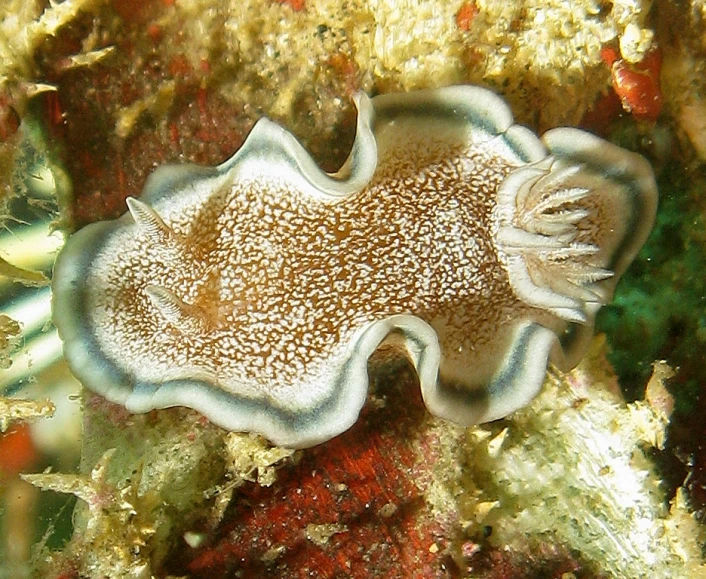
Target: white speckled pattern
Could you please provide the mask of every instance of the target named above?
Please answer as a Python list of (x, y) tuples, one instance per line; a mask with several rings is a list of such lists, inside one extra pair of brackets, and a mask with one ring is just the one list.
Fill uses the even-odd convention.
[(549, 150), (527, 130), (512, 124), (511, 114), (498, 96), (476, 87), (451, 88), (357, 100), (360, 110), (356, 143), (344, 168), (333, 177), (322, 173), (290, 134), (267, 120), (260, 120), (236, 156), (214, 169), (189, 166), (160, 168), (150, 179), (140, 200), (129, 200), (130, 212), (117, 221), (90, 225), (70, 238), (58, 260), (54, 277), (54, 318), (62, 336), (69, 365), (86, 386), (137, 412), (175, 405), (192, 406), (226, 429), (257, 431), (279, 445), (311, 446), (346, 430), (355, 420), (368, 392), (367, 359), (389, 337), (417, 367), (425, 400), (432, 413), (466, 424), (498, 418), (527, 403), (540, 388), (549, 358), (564, 368), (576, 363), (590, 334), (595, 311), (610, 298), (617, 279), (642, 244), (653, 222), (657, 191), (645, 160), (575, 129), (555, 129), (556, 151)]

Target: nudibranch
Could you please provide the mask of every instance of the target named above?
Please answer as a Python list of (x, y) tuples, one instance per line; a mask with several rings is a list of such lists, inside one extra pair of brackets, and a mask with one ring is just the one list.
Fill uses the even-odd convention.
[(349, 157), (337, 174), (324, 173), (290, 132), (263, 117), (234, 156), (215, 168), (188, 165), (160, 167), (149, 177), (141, 197), (128, 199), (128, 212), (117, 220), (91, 224), (71, 236), (57, 259), (53, 279), (53, 314), (70, 368), (86, 387), (136, 413), (178, 405), (192, 407), (226, 430), (258, 432), (277, 445), (310, 447), (342, 433), (356, 421), (368, 392), (368, 358), (382, 346), (408, 358), (417, 371), (425, 404), (432, 414), (466, 426), (498, 419), (527, 404), (540, 390), (549, 362), (566, 371), (578, 363), (592, 334), (595, 314), (611, 298), (617, 281), (645, 241), (654, 221), (658, 192), (647, 160), (580, 130), (558, 127), (539, 137), (514, 122), (508, 106), (495, 93), (470, 85), (357, 98), (357, 134)]

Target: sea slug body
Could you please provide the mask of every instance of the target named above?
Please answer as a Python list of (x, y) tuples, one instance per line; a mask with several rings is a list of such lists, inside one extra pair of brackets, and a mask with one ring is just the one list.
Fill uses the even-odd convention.
[(458, 86), (371, 98), (359, 94), (357, 136), (348, 160), (337, 174), (325, 174), (289, 132), (265, 118), (257, 123), (239, 152), (218, 167), (164, 166), (154, 171), (139, 199), (128, 199), (129, 212), (117, 220), (91, 224), (70, 237), (56, 263), (53, 280), (53, 313), (70, 367), (85, 386), (137, 413), (178, 405), (194, 408), (225, 429), (258, 432), (280, 446), (307, 447), (334, 437), (353, 425), (367, 397), (369, 358), (383, 343), (409, 359), (417, 370), (425, 403), (432, 414), (466, 425), (498, 419), (527, 404), (540, 390), (549, 362), (566, 371), (578, 362), (592, 333), (595, 313), (611, 298), (618, 279), (644, 243), (655, 217), (657, 194), (652, 172), (645, 159), (577, 129), (553, 129), (540, 138), (516, 124), (501, 97), (479, 87)]

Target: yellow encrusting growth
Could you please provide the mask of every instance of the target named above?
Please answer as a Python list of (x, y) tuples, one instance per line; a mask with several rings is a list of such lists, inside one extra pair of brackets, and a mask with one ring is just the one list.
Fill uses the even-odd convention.
[(5, 314), (0, 314), (0, 369), (5, 369), (9, 368), (12, 362), (12, 356), (18, 349), (20, 344), (21, 328), (17, 322)]
[[(57, 90), (54, 86), (41, 81), (41, 75), (36, 60), (37, 54), (49, 39), (56, 36), (61, 29), (77, 19), (81, 14), (97, 9), (106, 0), (67, 0), (60, 2), (37, 0), (4, 0), (0, 12), (0, 125), (10, 124), (5, 116), (16, 114), (19, 122), (24, 120), (28, 102), (38, 94)], [(0, 139), (0, 224), (8, 218), (8, 202), (15, 193), (18, 183), (13, 173), (19, 154), (21, 135), (14, 133)], [(87, 38), (79, 53), (68, 59), (63, 68), (68, 69), (93, 64), (110, 52), (105, 49), (96, 49), (97, 37)], [(2, 125), (0, 131), (13, 133)], [(22, 279), (23, 273), (16, 272)]]
[[(607, 7), (595, 0), (582, 0), (578, 2), (527, 0), (508, 2), (501, 0), (477, 0), (477, 12), (467, 30), (460, 29), (455, 16), (463, 2), (426, 2), (419, 0), (352, 0), (343, 4), (335, 0), (307, 0), (303, 10), (295, 11), (285, 3), (252, 0), (222, 5), (212, 11), (210, 0), (193, 0), (179, 3), (160, 20), (167, 34), (178, 33), (189, 50), (184, 53), (195, 70), (206, 61), (213, 70), (221, 95), (237, 104), (255, 102), (259, 111), (275, 119), (287, 119), (295, 133), (326, 135), (331, 132), (332, 119), (340, 119), (347, 92), (356, 87), (369, 92), (407, 91), (466, 82), (489, 85), (502, 93), (511, 103), (518, 120), (548, 128), (563, 124), (577, 124), (599, 95), (610, 87), (609, 70), (601, 58), (602, 47), (619, 44), (627, 61), (639, 61), (651, 46), (653, 33), (646, 23), (651, 3), (644, 0), (618, 0)], [(326, 98), (333, 93), (338, 99)]]
[(29, 400), (14, 398), (0, 397), (0, 433), (5, 432), (13, 422), (29, 421), (39, 418), (44, 418), (52, 416), (55, 410), (54, 404), (48, 400)]
[[(36, 69), (34, 58), (35, 53), (46, 39), (56, 35), (61, 28), (78, 17), (81, 12), (94, 9), (105, 0), (67, 0), (63, 2), (46, 2), (38, 0), (6, 0), (2, 8), (4, 17), (0, 21), (0, 91), (10, 84), (18, 84), (18, 80), (32, 82)], [(30, 90), (30, 94), (45, 90), (54, 90), (51, 86), (35, 84)]]
[(465, 473), (457, 483), (457, 497), (470, 536), (486, 525), (492, 526), (491, 544), (519, 551), (545, 541), (565, 544), (609, 576), (634, 578), (675, 577), (705, 578), (706, 568), (701, 551), (705, 532), (686, 508), (683, 489), (679, 489), (669, 508), (658, 474), (647, 453), (652, 446), (662, 447), (669, 418), (669, 396), (663, 384), (670, 370), (659, 362), (649, 388), (652, 403), (639, 401), (627, 405), (619, 396), (616, 379), (605, 358), (605, 338), (596, 338), (587, 358), (573, 371), (565, 376), (551, 373), (540, 396), (529, 406), (499, 425), (469, 430), (465, 451)]
[[(265, 486), (274, 483), (277, 469), (288, 464), (293, 451), (271, 446), (257, 436), (224, 432), (201, 420), (196, 413), (173, 410), (161, 413), (158, 422), (144, 416), (133, 417), (127, 429), (117, 425), (110, 416), (111, 405), (102, 405), (100, 414), (92, 414), (86, 425), (81, 475), (50, 473), (23, 475), (24, 479), (43, 490), (75, 495), (80, 499), (74, 518), (74, 534), (62, 551), (43, 550), (33, 563), (36, 576), (43, 577), (63, 566), (70, 566), (86, 577), (109, 577), (113, 579), (148, 579), (163, 569), (168, 551), (174, 548), (174, 537), (195, 545), (204, 535), (204, 521), (209, 530), (216, 529), (236, 489), (252, 481)], [(99, 402), (89, 396), (84, 403), (91, 406)], [(122, 444), (118, 452), (111, 444)]]
[(89, 577), (110, 577), (114, 579), (151, 578), (151, 559), (154, 555), (151, 539), (158, 532), (161, 510), (157, 508), (162, 499), (155, 493), (139, 493), (140, 475), (139, 471), (132, 479), (119, 486), (108, 483), (108, 472), (111, 459), (115, 453), (115, 449), (109, 449), (87, 475), (51, 474), (31, 474), (21, 475), (23, 479), (41, 489), (73, 494), (83, 501), (85, 509), (79, 512), (79, 518), (86, 518), (82, 530), (84, 544), (91, 547), (82, 550), (80, 554), (71, 551), (81, 547), (82, 543), (71, 543), (65, 552), (54, 554), (37, 566), (48, 573), (53, 564), (60, 565), (61, 558), (73, 555), (80, 561), (79, 574)]

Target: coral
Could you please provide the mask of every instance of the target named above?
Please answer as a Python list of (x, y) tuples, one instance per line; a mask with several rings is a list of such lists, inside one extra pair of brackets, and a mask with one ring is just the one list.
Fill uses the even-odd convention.
[[(257, 0), (211, 6), (210, 0), (194, 0), (176, 3), (145, 2), (132, 11), (115, 2), (94, 19), (94, 51), (115, 47), (98, 65), (66, 68), (48, 58), (43, 61), (45, 75), (58, 87), (68, 147), (80, 153), (67, 160), (81, 201), (74, 206), (77, 224), (122, 212), (125, 195), (136, 195), (153, 164), (184, 158), (206, 164), (217, 164), (238, 147), (251, 124), (263, 114), (285, 123), (328, 170), (335, 170), (348, 152), (353, 133), (353, 113), (349, 97), (359, 87), (371, 93), (405, 90), (463, 82), (483, 83), (503, 92), (521, 122), (529, 122), (543, 129), (562, 124), (576, 123), (610, 85), (610, 73), (599, 53), (608, 44), (630, 46), (630, 57), (638, 59), (649, 49), (648, 6), (640, 2), (615, 2), (609, 11), (589, 0), (568, 7), (562, 2), (549, 4), (527, 1), (511, 3), (492, 1), (473, 3), (475, 16), (459, 26), (456, 15), (461, 3), (380, 2), (374, 4), (359, 0), (342, 4), (328, 0), (307, 1), (299, 10), (278, 2)], [(79, 31), (69, 31), (53, 43), (61, 48), (83, 41)], [(545, 47), (539, 59), (535, 46)], [(133, 58), (134, 54), (148, 54), (150, 58)]]
[[(160, 520), (158, 506), (161, 500), (157, 493), (140, 494), (138, 490), (141, 479), (139, 471), (126, 484), (119, 486), (111, 485), (107, 480), (108, 463), (116, 450), (112, 449), (107, 451), (87, 475), (49, 474), (25, 474), (22, 478), (41, 489), (73, 494), (80, 498), (87, 508), (78, 514), (84, 520), (80, 525), (83, 530), (83, 543), (72, 544), (59, 556), (49, 556), (38, 565), (44, 574), (62, 568), (71, 569), (70, 575), (118, 579), (122, 578), (147, 579), (152, 576), (150, 561), (151, 556), (150, 539), (157, 531)], [(80, 552), (73, 551), (82, 547)]]
[[(352, 40), (354, 58), (360, 70), (373, 72), (375, 86), (385, 91), (402, 88), (407, 91), (421, 86), (449, 84), (463, 80), (487, 84), (502, 89), (521, 122), (530, 122), (544, 128), (566, 123), (576, 123), (606, 85), (606, 75), (600, 61), (600, 50), (603, 45), (619, 40), (631, 29), (644, 30), (648, 7), (639, 2), (616, 2), (608, 13), (595, 2), (584, 2), (571, 4), (528, 1), (508, 3), (489, 0), (463, 4), (447, 3), (433, 7), (417, 1), (377, 3), (371, 10), (372, 26), (353, 29)], [(464, 6), (472, 6), (473, 19), (457, 17)], [(636, 50), (636, 55), (650, 46), (647, 41)], [(409, 13), (417, 16), (410, 22)]]
[(597, 342), (592, 353), (565, 379), (550, 375), (543, 392), (531, 406), (515, 414), (508, 423), (469, 432), (466, 463), (467, 475), (468, 503), (462, 507), (468, 518), (468, 529), (479, 537), (484, 526), (492, 528), (490, 543), (505, 549), (525, 549), (534, 542), (551, 541), (578, 551), (595, 565), (596, 570), (609, 576), (639, 578), (676, 576), (681, 577), (706, 577), (706, 570), (699, 545), (704, 541), (704, 531), (686, 509), (681, 490), (668, 510), (658, 474), (649, 458), (649, 447), (662, 447), (668, 421), (669, 399), (663, 380), (672, 373), (663, 365), (657, 365), (648, 392), (648, 401), (625, 404), (617, 394), (617, 382), (604, 357), (605, 351)]
[[(80, 518), (74, 539), (63, 555), (50, 556), (53, 569), (79, 568), (94, 556), (85, 550), (111, 548), (114, 577), (139, 568), (145, 573), (202, 576), (237, 572), (272, 577), (334, 576), (342, 571), (352, 577), (429, 577), (464, 576), (497, 577), (503, 567), (512, 576), (538, 576), (550, 569), (585, 576), (705, 576), (699, 546), (703, 531), (685, 508), (684, 492), (678, 491), (669, 510), (647, 451), (652, 444), (661, 447), (670, 409), (664, 383), (670, 368), (659, 364), (648, 388), (648, 401), (625, 405), (616, 392), (617, 382), (605, 360), (605, 345), (598, 339), (588, 359), (564, 379), (554, 374), (533, 406), (494, 426), (466, 431), (426, 417), (418, 396), (411, 371), (390, 368), (361, 420), (351, 431), (324, 445), (297, 455), (270, 447), (254, 436), (230, 434), (220, 442), (215, 429), (198, 427), (193, 414), (163, 410), (145, 433), (176, 435), (184, 422), (190, 426), (180, 433), (199, 448), (210, 439), (210, 465), (204, 469), (196, 455), (186, 460), (165, 448), (179, 446), (175, 440), (151, 439), (126, 462), (133, 465), (131, 481), (109, 482), (105, 457), (89, 476), (35, 475), (28, 480), (45, 487), (74, 492), (95, 506)], [(109, 520), (125, 532), (94, 536)], [(133, 420), (119, 411), (109, 422)], [(134, 461), (141, 452), (147, 460), (136, 470)], [(134, 555), (129, 561), (122, 556), (131, 545)], [(214, 468), (229, 473), (203, 476)], [(144, 454), (156, 441), (162, 449)], [(200, 471), (200, 483), (186, 482)], [(172, 480), (175, 471), (185, 478)]]
[[(429, 430), (415, 378), (410, 368), (389, 368), (386, 374), (377, 373), (376, 394), (352, 430), (324, 445), (299, 453), (278, 466), (276, 479), (268, 486), (250, 483), (240, 484), (218, 525), (201, 531), (199, 543), (187, 548), (181, 546), (174, 550), (167, 569), (174, 574), (186, 573), (191, 577), (209, 577), (230, 574), (290, 578), (315, 576), (323, 578), (344, 575), (349, 577), (430, 578), (447, 576), (447, 570), (455, 565), (449, 554), (454, 525), (453, 499), (445, 490), (435, 489), (434, 508), (428, 508), (425, 497), (432, 487), (432, 481), (446, 477), (457, 465), (454, 455), (463, 430), (447, 426)], [(239, 436), (238, 445), (250, 441)]]
[(632, 63), (625, 57), (619, 57), (614, 49), (608, 47), (602, 50), (603, 58), (611, 68), (614, 89), (621, 100), (623, 108), (634, 115), (636, 119), (652, 121), (656, 120), (662, 108), (662, 94), (660, 86), (660, 74), (662, 59), (661, 51), (655, 46), (643, 55), (642, 60)]
[[(60, 29), (77, 18), (80, 13), (97, 7), (103, 0), (71, 0), (60, 3), (50, 3), (45, 7), (45, 2), (35, 1), (10, 0), (3, 7), (4, 17), (0, 25), (0, 91), (6, 89), (8, 85), (19, 85), (24, 82), (29, 83), (36, 77), (38, 70), (35, 60), (36, 53), (47, 39), (57, 34)], [(52, 89), (39, 85), (35, 85), (32, 92)]]
[(276, 471), (286, 459), (293, 458), (294, 450), (270, 445), (260, 436), (249, 433), (226, 433), (225, 440), (226, 465), (228, 476), (232, 481), (230, 486), (238, 486), (246, 481), (255, 482), (262, 486), (271, 486), (276, 478)]
[(682, 140), (688, 141), (702, 160), (706, 160), (706, 126), (704, 122), (706, 110), (706, 101), (703, 96), (706, 90), (706, 78), (703, 73), (706, 68), (706, 42), (703, 31), (706, 20), (706, 4), (701, 0), (691, 0), (684, 5), (667, 0), (662, 0), (658, 6), (660, 17), (657, 23), (657, 30), (664, 57), (661, 81), (664, 87), (665, 105), (676, 123), (678, 129), (677, 136)]
[(55, 408), (54, 404), (48, 400), (28, 400), (13, 398), (0, 397), (0, 432), (5, 432), (11, 423), (17, 421), (26, 421), (38, 418), (48, 417), (53, 415)]
[(248, 482), (254, 482), (265, 487), (271, 486), (275, 482), (278, 469), (288, 464), (294, 456), (294, 450), (273, 446), (266, 441), (261, 436), (250, 433), (227, 433), (224, 438), (225, 452), (225, 463), (226, 473), (223, 481), (208, 492), (208, 496), (214, 496), (215, 500), (207, 525), (207, 529), (213, 529), (220, 523), (235, 491)]
[(46, 285), (49, 280), (45, 275), (40, 272), (29, 270), (15, 266), (0, 256), (0, 275), (22, 282), (28, 285)]
[(43, 577), (75, 576), (106, 577), (151, 577), (152, 570), (160, 566), (168, 545), (190, 519), (189, 513), (200, 513), (206, 500), (205, 492), (223, 478), (225, 463), (218, 450), (224, 447), (215, 429), (194, 415), (166, 411), (159, 422), (147, 416), (134, 421), (116, 408), (95, 397), (88, 397), (85, 402), (96, 414), (89, 412), (84, 427), (84, 444), (81, 475), (61, 474), (23, 475), (24, 479), (43, 489), (76, 495), (82, 500), (74, 516), (75, 534), (62, 551), (41, 550), (35, 562), (36, 574)]
[(15, 320), (4, 314), (0, 314), (0, 368), (7, 369), (11, 364), (12, 355), (16, 352), (19, 346), (19, 339), (21, 332), (20, 326)]
[[(8, 216), (7, 203), (15, 193), (11, 176), (21, 141), (18, 131), (22, 119), (26, 114), (29, 101), (41, 94), (54, 91), (55, 87), (37, 80), (42, 76), (38, 55), (48, 39), (56, 36), (65, 27), (80, 18), (83, 13), (97, 8), (104, 0), (69, 0), (59, 3), (40, 1), (9, 0), (2, 6), (3, 14), (0, 23), (0, 137), (0, 223)], [(76, 62), (69, 61), (63, 64), (68, 68), (81, 66), (87, 58), (90, 63), (91, 44), (89, 40), (80, 52)], [(22, 279), (22, 272), (17, 270), (8, 271), (5, 265), (4, 275), (16, 274)]]
[[(378, 396), (357, 430), (310, 453), (293, 457), (290, 451), (270, 447), (255, 436), (223, 433), (191, 412), (170, 409), (151, 416), (134, 417), (92, 395), (85, 402), (93, 408), (86, 426), (87, 447), (83, 460), (85, 475), (40, 474), (23, 477), (41, 488), (77, 494), (85, 505), (77, 511), (75, 535), (62, 552), (43, 551), (35, 564), (38, 577), (78, 576), (113, 577), (164, 575), (212, 576), (235, 566), (255, 574), (269, 568), (272, 577), (305, 576), (308, 568), (324, 577), (336, 569), (347, 570), (346, 557), (367, 562), (359, 567), (362, 578), (377, 569), (391, 577), (444, 577), (444, 566), (453, 565), (447, 550), (452, 532), (452, 502), (436, 500), (433, 512), (424, 509), (423, 489), (434, 476), (440, 431), (423, 429), (425, 412), (411, 371), (391, 370), (378, 386)], [(447, 466), (454, 468), (453, 449), (458, 447), (460, 428), (446, 432)], [(120, 441), (121, 449), (98, 455), (101, 447)], [(389, 413), (397, 415), (404, 401), (406, 410), (397, 421), (389, 421)], [(410, 401), (408, 390), (417, 392)]]

